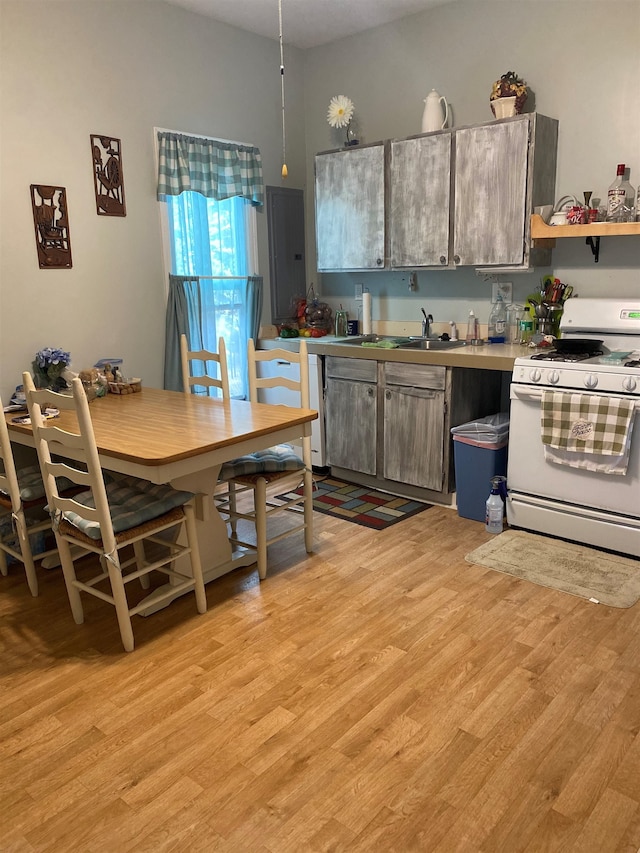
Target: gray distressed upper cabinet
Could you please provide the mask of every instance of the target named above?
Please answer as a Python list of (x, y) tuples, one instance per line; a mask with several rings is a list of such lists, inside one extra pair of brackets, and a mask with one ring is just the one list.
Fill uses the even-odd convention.
[(530, 215), (536, 205), (553, 203), (555, 190), (557, 135), (558, 121), (532, 112), (504, 120), (393, 142), (391, 146), (390, 191), (390, 220), (389, 224), (391, 265), (395, 267), (449, 267), (466, 266), (522, 269), (550, 263), (549, 250), (531, 248)]
[(553, 203), (555, 190), (557, 135), (558, 121), (532, 113), (484, 125), (459, 129), (455, 133), (455, 159), (453, 260), (456, 265), (523, 268), (551, 262), (548, 251), (531, 249), (530, 230), (530, 215), (536, 205)]
[[(554, 203), (558, 121), (539, 114), (531, 113), (491, 122), (389, 142), (387, 204), (385, 209), (385, 143), (316, 156), (316, 214), (318, 269), (324, 271), (402, 268), (473, 266), (482, 269), (523, 269), (551, 263), (550, 249), (531, 245), (530, 216), (536, 206)], [(385, 256), (385, 226), (388, 251)]]
[(315, 186), (317, 267), (319, 271), (361, 270), (382, 269), (385, 264), (385, 144), (377, 144), (318, 154), (315, 159)]
[(391, 267), (449, 266), (451, 166), (452, 132), (444, 132), (391, 142), (389, 235)]

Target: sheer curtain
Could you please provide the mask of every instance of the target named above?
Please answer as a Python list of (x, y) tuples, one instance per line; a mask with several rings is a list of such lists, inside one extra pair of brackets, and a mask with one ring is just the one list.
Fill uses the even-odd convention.
[(263, 208), (263, 190), (260, 151), (254, 147), (161, 131), (158, 135), (158, 199), (167, 203), (172, 270), (167, 311), (165, 356), (165, 388), (181, 391), (179, 344), (180, 334), (186, 333), (191, 350), (203, 348), (216, 351), (219, 337), (224, 337), (227, 350), (232, 397), (248, 397), (246, 352), (248, 337), (257, 337), (262, 303), (262, 277), (250, 274), (255, 271), (255, 211)]
[[(167, 310), (164, 387), (170, 390), (183, 390), (180, 366), (180, 334), (187, 334), (190, 350), (206, 349), (212, 351), (217, 351), (219, 336), (223, 337), (226, 344), (231, 397), (248, 399), (247, 358), (247, 342), (249, 338), (257, 339), (262, 305), (262, 276), (239, 277), (232, 279), (224, 278), (170, 275), (170, 286)], [(212, 393), (217, 393), (218, 389), (211, 389)]]

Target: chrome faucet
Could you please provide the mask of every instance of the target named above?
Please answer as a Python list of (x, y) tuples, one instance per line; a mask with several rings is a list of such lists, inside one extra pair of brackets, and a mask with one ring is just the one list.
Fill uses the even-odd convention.
[(424, 318), (422, 322), (422, 337), (426, 338), (430, 337), (431, 325), (433, 321), (433, 316), (430, 314), (427, 315), (423, 307), (421, 310)]

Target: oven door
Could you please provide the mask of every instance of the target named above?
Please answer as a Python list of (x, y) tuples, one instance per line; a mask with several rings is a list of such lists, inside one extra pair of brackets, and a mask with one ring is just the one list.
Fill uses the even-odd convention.
[(546, 461), (541, 436), (541, 411), (542, 389), (514, 383), (510, 388), (511, 401), (508, 467), (507, 483), (510, 495), (517, 493), (638, 518), (640, 514), (638, 496), (640, 492), (640, 430), (637, 413), (640, 408), (640, 401), (636, 402), (636, 416), (634, 420), (629, 461), (626, 475), (616, 475), (573, 468)]

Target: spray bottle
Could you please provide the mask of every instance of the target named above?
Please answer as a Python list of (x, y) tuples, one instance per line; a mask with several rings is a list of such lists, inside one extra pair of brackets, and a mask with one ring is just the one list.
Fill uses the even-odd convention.
[(501, 495), (501, 480), (504, 478), (494, 477), (490, 479), (492, 485), (490, 494), (486, 502), (485, 528), (488, 533), (497, 534), (503, 532), (503, 522), (504, 506), (503, 499)]

